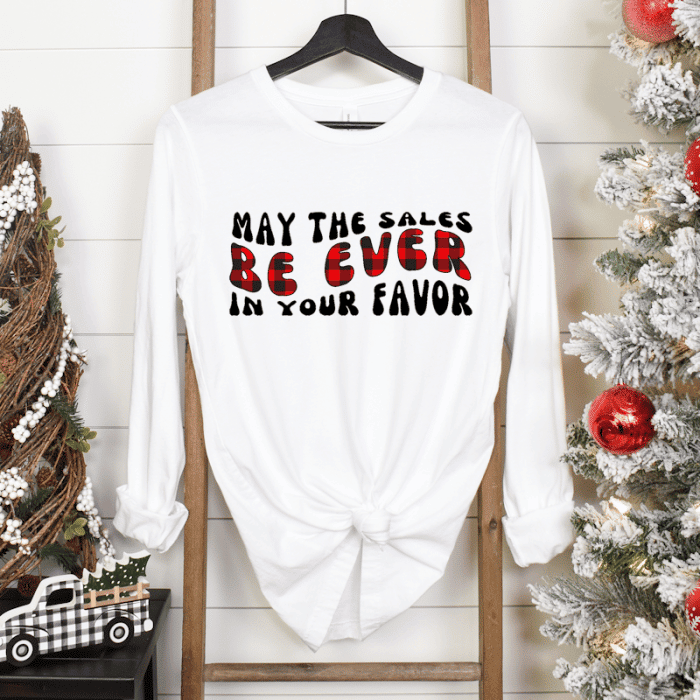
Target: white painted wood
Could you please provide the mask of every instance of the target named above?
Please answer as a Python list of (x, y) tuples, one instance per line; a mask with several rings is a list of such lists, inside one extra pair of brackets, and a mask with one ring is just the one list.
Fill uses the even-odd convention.
[[(87, 426), (103, 426), (122, 427), (128, 424), (128, 404), (131, 391), (124, 391), (118, 388), (124, 384), (130, 385), (133, 350), (133, 337), (129, 335), (83, 335), (76, 332), (75, 339), (80, 349), (87, 351), (87, 362), (78, 391), (78, 403), (80, 412)], [(64, 309), (70, 314), (70, 305), (65, 304)]]
[(152, 144), (154, 130), (158, 120), (171, 104), (186, 98), (190, 95), (191, 49), (171, 49), (37, 50), (26, 51), (18, 50), (0, 51), (0, 73), (3, 77), (0, 89), (0, 104), (18, 106), (22, 111), (33, 147), (49, 144)]
[(377, 2), (370, 0), (348, 0), (348, 11), (368, 18), (372, 23), (379, 37), (392, 48), (411, 46), (463, 46), (466, 38), (465, 17), (465, 3), (454, 0), (384, 0)]
[(191, 46), (191, 32), (192, 16), (191, 3), (168, 0), (121, 0), (117, 3), (95, 2), (91, 0), (25, 0), (21, 2), (3, 3), (2, 21), (0, 25), (0, 46), (4, 49), (38, 50), (51, 49), (186, 47)]
[(538, 149), (544, 173), (549, 203), (554, 238), (614, 238), (622, 221), (630, 216), (615, 207), (610, 207), (598, 200), (593, 190), (600, 173), (597, 163), (599, 157), (605, 149), (606, 144), (556, 143), (539, 143)]
[[(52, 200), (52, 210), (63, 216), (61, 226), (66, 225), (65, 240), (126, 239), (141, 239), (152, 153), (152, 143), (141, 145), (40, 145), (36, 144), (35, 149), (39, 151), (42, 159), (42, 182)], [(145, 136), (152, 141), (154, 133)]]
[(559, 47), (555, 48), (529, 47), (519, 48), (492, 48), (493, 94), (523, 110), (538, 142), (636, 142), (641, 138), (655, 141), (682, 140), (678, 133), (666, 138), (658, 132), (635, 123), (628, 115), (629, 103), (618, 94), (637, 76), (634, 69), (610, 55), (608, 48)]
[(141, 247), (140, 240), (68, 240), (62, 248), (55, 248), (55, 258), (62, 276), (60, 281), (63, 308), (70, 315), (75, 332), (95, 334), (129, 334), (133, 332), (137, 272)]
[(216, 22), (216, 47), (286, 47), (286, 52), (290, 53), (308, 41), (320, 22), (325, 18), (343, 12), (344, 0), (305, 0), (302, 12), (299, 5), (286, 0), (264, 0), (264, 2), (218, 2)]
[[(128, 425), (133, 349), (133, 337), (129, 335), (83, 335), (76, 332), (75, 337), (80, 349), (87, 351), (87, 363), (78, 392), (79, 409), (87, 425), (94, 426), (124, 427)], [(180, 374), (184, 377), (184, 337), (180, 337)], [(70, 313), (70, 308), (66, 306), (66, 313)]]
[(608, 250), (617, 248), (618, 240), (600, 239), (562, 239), (554, 241), (555, 268), (560, 326), (561, 331), (567, 331), (570, 323), (581, 320), (581, 314), (583, 310), (593, 313), (618, 313), (619, 307), (620, 287), (602, 276), (593, 265), (594, 259)]
[(490, 0), (491, 45), (496, 47), (509, 46), (561, 46), (565, 47), (584, 46), (608, 46), (607, 36), (617, 30), (618, 22), (614, 15), (605, 8), (603, 0), (557, 0), (557, 2), (512, 2), (512, 0)]

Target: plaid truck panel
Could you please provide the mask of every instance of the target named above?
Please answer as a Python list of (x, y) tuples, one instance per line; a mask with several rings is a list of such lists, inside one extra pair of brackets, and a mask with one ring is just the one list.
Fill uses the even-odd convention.
[[(12, 610), (0, 617), (0, 661), (6, 661), (7, 645), (17, 634), (26, 633), (32, 635), (39, 641), (39, 655), (99, 644), (104, 641), (104, 629), (110, 620), (119, 616), (128, 617), (133, 623), (135, 636), (142, 634), (145, 621), (149, 619), (149, 602), (148, 598), (112, 605), (87, 609), (83, 607), (83, 587), (81, 581), (76, 578), (64, 580), (68, 577), (59, 577), (63, 580), (47, 586), (43, 594), (30, 604), (35, 608), (19, 614)], [(73, 590), (73, 602), (47, 607), (48, 598), (55, 590)]]

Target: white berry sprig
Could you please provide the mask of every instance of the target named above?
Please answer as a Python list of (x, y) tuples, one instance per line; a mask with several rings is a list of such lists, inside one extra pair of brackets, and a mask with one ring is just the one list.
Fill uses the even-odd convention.
[(19, 212), (26, 211), (33, 213), (38, 206), (35, 189), (36, 176), (29, 162), (25, 160), (13, 171), (13, 179), (11, 185), (5, 185), (0, 188), (0, 247), (4, 247), (7, 232), (12, 226)]
[[(0, 472), (0, 505), (12, 507), (16, 501), (22, 498), (28, 488), (28, 484), (15, 466), (6, 471)], [(28, 545), (29, 540), (23, 536), (20, 527), (22, 523), (20, 519), (9, 517), (9, 512), (0, 506), (0, 540), (18, 547), (20, 553), (30, 555), (30, 549)]]
[(64, 315), (63, 341), (58, 358), (58, 369), (52, 378), (46, 380), (40, 392), (41, 396), (36, 400), (12, 430), (13, 437), (17, 442), (24, 443), (31, 436), (31, 431), (45, 415), (50, 405), (50, 399), (57, 395), (66, 366), (68, 360), (79, 363), (83, 358), (83, 352), (79, 351), (74, 343), (70, 316)]
[(8, 506), (12, 505), (14, 501), (23, 497), (28, 487), (27, 481), (20, 475), (17, 467), (13, 467), (6, 471), (0, 472), (0, 505), (4, 505)]
[(22, 521), (16, 518), (9, 518), (4, 510), (0, 509), (0, 528), (4, 528), (0, 536), (0, 540), (6, 542), (11, 545), (17, 546), (20, 553), (27, 555), (31, 554), (28, 538), (22, 536), (20, 528)]
[(88, 530), (92, 536), (99, 544), (100, 552), (103, 558), (109, 559), (114, 557), (115, 551), (114, 547), (108, 538), (108, 531), (103, 528), (102, 520), (95, 505), (91, 477), (86, 477), (83, 488), (78, 496), (76, 504), (76, 510), (85, 514)]

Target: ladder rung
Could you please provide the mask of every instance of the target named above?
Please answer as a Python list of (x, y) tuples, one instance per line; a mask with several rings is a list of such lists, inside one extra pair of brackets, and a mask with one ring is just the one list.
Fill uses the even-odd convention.
[(376, 662), (374, 663), (218, 663), (206, 664), (204, 670), (204, 680), (212, 682), (319, 681), (335, 682), (340, 681), (476, 681), (481, 680), (481, 664), (473, 662)]

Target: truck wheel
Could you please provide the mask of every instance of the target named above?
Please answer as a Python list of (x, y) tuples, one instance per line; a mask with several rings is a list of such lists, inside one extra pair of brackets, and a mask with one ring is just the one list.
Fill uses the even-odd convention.
[(22, 667), (31, 663), (38, 656), (38, 642), (35, 637), (25, 633), (22, 633), (12, 638), (8, 645), (7, 652), (7, 659), (10, 664), (16, 667)]
[(113, 648), (118, 648), (124, 646), (132, 638), (134, 629), (133, 623), (129, 618), (123, 617), (117, 617), (109, 621), (105, 628), (104, 641), (107, 645)]

